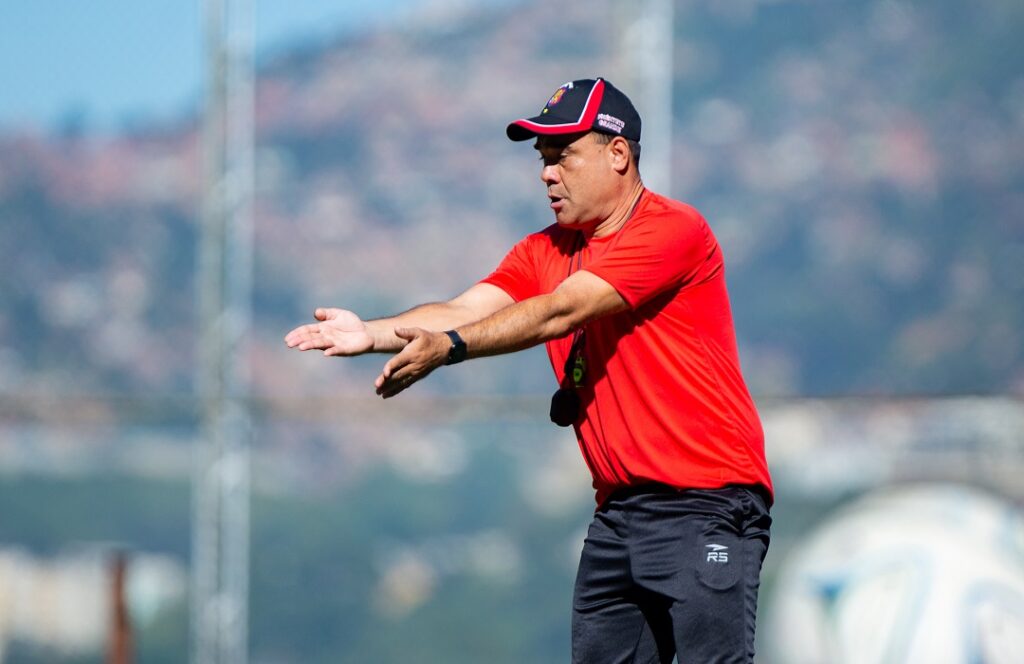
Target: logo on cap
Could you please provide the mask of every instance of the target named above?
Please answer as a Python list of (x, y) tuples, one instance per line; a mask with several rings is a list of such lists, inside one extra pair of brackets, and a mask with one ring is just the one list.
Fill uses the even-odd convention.
[(625, 122), (619, 118), (606, 114), (602, 113), (597, 116), (597, 124), (606, 129), (621, 134), (625, 126)]
[(550, 107), (556, 105), (560, 102), (566, 91), (574, 88), (572, 80), (564, 84), (556, 90), (547, 103), (542, 113), (546, 113)]

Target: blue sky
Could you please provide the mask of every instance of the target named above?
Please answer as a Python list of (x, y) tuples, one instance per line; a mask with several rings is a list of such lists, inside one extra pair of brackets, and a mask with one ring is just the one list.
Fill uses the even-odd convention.
[[(197, 107), (203, 84), (201, 0), (11, 0), (3, 3), (0, 21), (0, 130), (12, 127), (52, 128), (75, 117), (92, 127), (112, 128), (135, 119), (175, 118)], [(288, 45), (386, 22), (399, 13), (428, 4), (451, 2), (444, 0), (254, 0), (257, 54), (264, 56)], [(476, 0), (488, 4), (508, 3), (515, 0)]]

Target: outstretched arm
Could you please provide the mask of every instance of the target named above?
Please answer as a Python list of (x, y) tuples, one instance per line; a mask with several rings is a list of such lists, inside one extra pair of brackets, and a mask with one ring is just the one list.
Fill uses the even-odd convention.
[[(469, 358), (502, 354), (521, 350), (562, 336), (596, 318), (627, 309), (629, 305), (612, 286), (594, 274), (581, 270), (570, 276), (552, 293), (530, 298), (496, 311), (485, 318), (455, 328), (467, 345)], [(404, 349), (387, 362), (376, 382), (377, 393), (386, 398), (397, 394), (425, 376), (446, 361), (451, 342), (445, 333), (420, 328), (396, 328), (395, 335), (408, 342)]]
[(334, 308), (317, 308), (313, 315), (318, 322), (297, 327), (285, 336), (285, 342), (289, 347), (301, 350), (322, 350), (326, 356), (350, 356), (373, 352), (398, 352), (409, 342), (395, 334), (395, 328), (413, 327), (437, 331), (452, 329), (489, 316), (515, 301), (500, 288), (484, 282), (475, 285), (460, 295), (446, 302), (424, 304), (392, 317), (364, 321), (351, 311)]

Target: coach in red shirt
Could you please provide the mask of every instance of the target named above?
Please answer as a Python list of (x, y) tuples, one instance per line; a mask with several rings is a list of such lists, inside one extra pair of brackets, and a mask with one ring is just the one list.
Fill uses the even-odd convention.
[(544, 164), (540, 172), (557, 223), (518, 242), (492, 274), (451, 301), (422, 305), (397, 316), (365, 322), (345, 309), (317, 309), (316, 323), (300, 326), (285, 336), (288, 346), (344, 356), (373, 352), (395, 352), (376, 381), (377, 393), (388, 399), (439, 367), (471, 358), (513, 352), (545, 342), (559, 385), (551, 406), (552, 421), (575, 429), (581, 452), (593, 476), (598, 506), (584, 545), (573, 601), (573, 661), (587, 664), (607, 662), (672, 662), (752, 662), (759, 573), (769, 540), (771, 488), (759, 418), (741, 374), (720, 248), (705, 220), (696, 209), (645, 189), (639, 174), (641, 120), (628, 97), (601, 78), (572, 81), (558, 88), (538, 115), (510, 123), (506, 132), (513, 141), (533, 139)]

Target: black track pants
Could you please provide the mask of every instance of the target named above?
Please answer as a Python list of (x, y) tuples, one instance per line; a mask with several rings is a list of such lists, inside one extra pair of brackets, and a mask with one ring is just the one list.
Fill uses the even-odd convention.
[(676, 654), (680, 664), (748, 664), (753, 661), (756, 609), (761, 565), (768, 547), (771, 516), (760, 492), (736, 485), (714, 490), (678, 490), (658, 484), (617, 491), (595, 514), (582, 552), (573, 600), (572, 648), (574, 664), (596, 664), (669, 663)]

